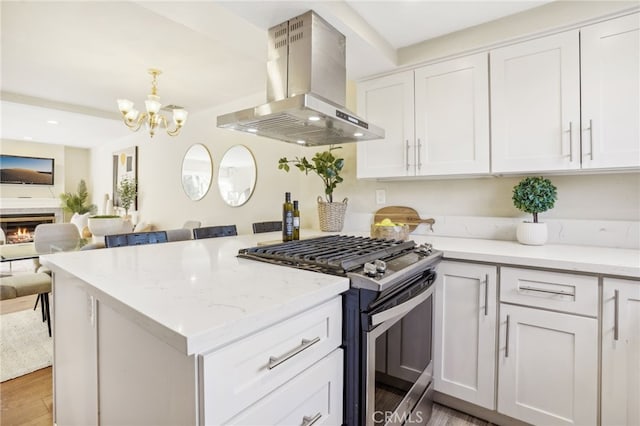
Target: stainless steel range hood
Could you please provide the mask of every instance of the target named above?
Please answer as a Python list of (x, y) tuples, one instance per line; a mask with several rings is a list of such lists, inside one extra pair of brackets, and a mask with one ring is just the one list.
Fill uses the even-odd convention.
[(267, 104), (223, 115), (217, 117), (217, 126), (251, 133), (266, 137), (308, 146), (338, 144), (385, 138), (384, 130), (355, 115), (344, 107), (346, 90), (345, 36), (312, 11), (308, 12), (269, 29), (267, 73)]

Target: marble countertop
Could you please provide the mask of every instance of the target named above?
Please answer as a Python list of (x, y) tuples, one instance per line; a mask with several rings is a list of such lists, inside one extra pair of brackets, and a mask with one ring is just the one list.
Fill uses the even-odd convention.
[(340, 294), (350, 288), (347, 278), (288, 268), (236, 257), (239, 249), (253, 246), (262, 241), (272, 241), (278, 237), (272, 233), (253, 235), (174, 242), (169, 243), (51, 254), (41, 257), (41, 262), (62, 276), (67, 272), (87, 283), (87, 291), (145, 329), (187, 355), (197, 354), (229, 343), (312, 307)]
[(514, 241), (507, 241), (410, 235), (410, 239), (418, 243), (431, 243), (435, 249), (443, 251), (444, 258), (534, 267), (591, 273), (606, 275), (640, 278), (640, 250), (571, 245), (559, 245), (527, 246)]
[[(68, 271), (88, 284), (89, 291), (135, 322), (186, 354), (200, 353), (231, 342), (280, 321), (338, 295), (349, 288), (348, 279), (253, 261), (235, 257), (239, 249), (279, 240), (279, 232), (253, 235), (175, 242), (171, 243), (53, 254), (41, 257), (41, 262), (56, 271)], [(574, 271), (640, 279), (640, 250), (564, 245), (527, 246), (512, 241), (506, 241), (410, 235), (417, 244), (427, 242), (444, 252), (444, 258)], [(318, 231), (307, 231), (303, 236), (327, 235)], [(360, 232), (343, 231), (342, 234), (369, 236)]]

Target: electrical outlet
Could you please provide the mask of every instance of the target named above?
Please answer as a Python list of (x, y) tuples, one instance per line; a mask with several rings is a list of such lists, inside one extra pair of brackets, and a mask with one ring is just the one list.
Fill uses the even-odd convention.
[(376, 204), (380, 205), (381, 204), (385, 204), (386, 202), (386, 191), (383, 189), (379, 189), (377, 190), (376, 191)]

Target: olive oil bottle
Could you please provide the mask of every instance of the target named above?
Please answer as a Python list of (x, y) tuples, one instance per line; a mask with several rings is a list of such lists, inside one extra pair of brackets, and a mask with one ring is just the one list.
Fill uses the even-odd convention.
[(294, 207), (291, 201), (291, 196), (290, 192), (285, 192), (285, 201), (283, 205), (283, 224), (282, 228), (283, 232), (283, 240), (284, 242), (293, 240), (293, 215)]
[(300, 216), (299, 205), (298, 200), (294, 200), (293, 203), (293, 240), (299, 240), (300, 238)]

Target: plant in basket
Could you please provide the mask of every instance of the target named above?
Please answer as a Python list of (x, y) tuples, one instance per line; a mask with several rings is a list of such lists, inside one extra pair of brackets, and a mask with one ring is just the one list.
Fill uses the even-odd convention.
[(290, 163), (292, 164), (307, 175), (312, 172), (319, 176), (323, 182), (326, 202), (319, 195), (318, 200), (318, 207), (320, 222), (320, 228), (324, 231), (342, 231), (347, 204), (347, 197), (341, 202), (333, 202), (333, 193), (338, 184), (344, 181), (340, 174), (344, 166), (344, 159), (334, 155), (333, 151), (342, 147), (330, 146), (328, 150), (316, 153), (309, 161), (306, 157), (291, 159), (284, 157), (279, 159), (278, 165), (278, 169), (290, 172)]
[(517, 238), (520, 243), (531, 245), (543, 245), (547, 239), (547, 224), (538, 221), (538, 214), (553, 208), (557, 197), (557, 189), (549, 180), (542, 177), (527, 177), (520, 181), (513, 189), (513, 194), (512, 199), (515, 207), (522, 211), (533, 214), (533, 222), (524, 222), (519, 224), (517, 230)]

